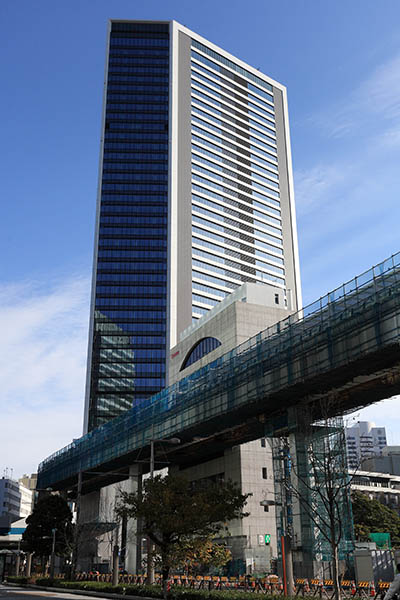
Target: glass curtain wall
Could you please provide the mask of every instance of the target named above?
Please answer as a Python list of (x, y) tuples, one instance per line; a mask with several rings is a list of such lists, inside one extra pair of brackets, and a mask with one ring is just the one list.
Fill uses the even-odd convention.
[(133, 23), (113, 22), (110, 36), (99, 229), (94, 324), (93, 330), (88, 429), (92, 430), (161, 390), (165, 384), (167, 276), (168, 164), (168, 124), (169, 24)]

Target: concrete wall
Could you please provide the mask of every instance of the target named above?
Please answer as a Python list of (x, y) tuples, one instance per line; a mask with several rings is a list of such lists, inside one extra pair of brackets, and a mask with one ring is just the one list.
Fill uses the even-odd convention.
[[(260, 304), (251, 304), (247, 302), (234, 302), (221, 311), (216, 313), (214, 317), (205, 320), (204, 324), (200, 325), (189, 335), (180, 341), (175, 347), (171, 349), (169, 371), (169, 385), (188, 375), (224, 354), (271, 325), (288, 317), (290, 312), (280, 305), (264, 306)], [(198, 361), (182, 371), (180, 370), (185, 358), (196, 343), (207, 336), (216, 337), (222, 345)]]
[(376, 456), (362, 461), (362, 469), (370, 471), (383, 473), (387, 473), (400, 476), (400, 454), (393, 454), (386, 456)]
[[(277, 557), (276, 517), (274, 507), (270, 506), (266, 512), (260, 504), (262, 500), (274, 501), (274, 479), (271, 447), (269, 441), (264, 439), (236, 446), (226, 450), (223, 456), (183, 470), (183, 474), (193, 481), (220, 476), (227, 480), (232, 480), (240, 486), (242, 493), (250, 493), (246, 508), (249, 516), (229, 524), (229, 535), (226, 540), (235, 560), (242, 560), (247, 572), (270, 572), (271, 557)], [(288, 317), (290, 313), (285, 306), (283, 294), (280, 293), (276, 304), (274, 289), (266, 289), (262, 286), (249, 286), (244, 288), (241, 301), (227, 302), (226, 307), (218, 307), (202, 321), (171, 350), (169, 373), (169, 385), (204, 366), (270, 326)], [(182, 371), (180, 370), (184, 360), (199, 340), (209, 336), (217, 338), (221, 343), (219, 347)], [(267, 533), (271, 534), (271, 545), (265, 545), (265, 537)], [(260, 303), (249, 303), (249, 299)]]
[[(264, 507), (259, 505), (262, 499), (274, 500), (274, 486), (271, 448), (268, 441), (257, 440), (243, 445), (235, 446), (225, 452), (223, 456), (181, 471), (184, 476), (193, 481), (221, 476), (226, 480), (232, 480), (240, 486), (242, 493), (251, 493), (244, 511), (250, 513), (248, 517), (231, 522), (228, 527), (229, 534), (223, 538), (236, 560), (242, 560), (247, 567), (247, 572), (262, 572), (269, 571), (271, 558), (277, 556), (277, 547), (275, 517), (275, 508), (270, 506), (268, 512), (264, 511)], [(265, 546), (265, 533), (271, 533), (271, 544)], [(265, 468), (267, 479), (263, 477)]]

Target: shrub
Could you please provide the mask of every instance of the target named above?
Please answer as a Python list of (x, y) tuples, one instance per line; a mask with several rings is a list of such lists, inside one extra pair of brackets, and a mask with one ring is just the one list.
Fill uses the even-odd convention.
[(58, 580), (54, 582), (54, 586), (60, 588), (65, 589), (88, 590), (86, 591), (105, 592), (123, 594), (123, 585), (114, 586), (110, 583), (105, 582), (89, 581), (70, 581)]
[[(160, 585), (121, 584), (113, 587), (112, 583), (92, 581), (66, 581), (61, 579), (39, 578), (35, 583), (41, 586), (50, 587), (111, 593), (150, 598), (163, 598), (162, 589)], [(238, 590), (196, 590), (184, 587), (172, 586), (169, 593), (169, 600), (254, 600), (255, 596), (254, 592)], [(28, 579), (21, 577), (8, 577), (8, 581), (19, 583), (24, 583), (20, 580)], [(276, 596), (266, 595), (262, 595), (263, 600), (277, 600)], [(300, 600), (315, 600), (315, 597), (305, 597)], [(281, 595), (279, 600), (292, 600)], [(360, 600), (356, 598), (352, 600)]]
[(48, 577), (40, 577), (35, 580), (35, 585), (47, 587), (53, 587), (55, 582), (55, 580)]
[(129, 584), (124, 586), (126, 595), (146, 597), (153, 598), (162, 598), (163, 597), (161, 586), (157, 585), (149, 585)]
[(28, 582), (29, 578), (24, 576), (7, 576), (7, 581), (11, 583), (14, 583), (22, 585), (26, 585)]
[(170, 598), (173, 600), (206, 600), (210, 599), (213, 592), (206, 590), (195, 590), (188, 588), (172, 587), (170, 594)]

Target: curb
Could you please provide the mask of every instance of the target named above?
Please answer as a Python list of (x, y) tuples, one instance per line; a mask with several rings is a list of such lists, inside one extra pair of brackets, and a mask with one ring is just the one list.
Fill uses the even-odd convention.
[(38, 590), (59, 593), (65, 593), (77, 595), (81, 595), (90, 597), (105, 598), (116, 598), (122, 600), (130, 599), (141, 600), (163, 600), (152, 597), (138, 596), (126, 594), (122, 594), (102, 592), (97, 592), (85, 590), (66, 589), (61, 587), (51, 586), (50, 587), (31, 585), (24, 585), (8, 582), (2, 582), (3, 585), (11, 587), (16, 587), (25, 589)]

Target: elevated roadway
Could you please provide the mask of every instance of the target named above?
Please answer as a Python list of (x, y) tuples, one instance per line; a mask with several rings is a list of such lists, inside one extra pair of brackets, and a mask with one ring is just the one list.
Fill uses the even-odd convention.
[(179, 446), (164, 444), (163, 456), (176, 465), (187, 466), (218, 456), (225, 448), (270, 434), (278, 434), (290, 428), (289, 411), (295, 407), (313, 407), (313, 414), (317, 416), (321, 399), (327, 400), (331, 415), (349, 412), (400, 392), (400, 252), (293, 315), (260, 333), (208, 365), (149, 399), (143, 406), (137, 407), (73, 442), (47, 458), (39, 466), (38, 487), (65, 490), (76, 486), (79, 472), (82, 477), (82, 492), (86, 493), (108, 484), (128, 477), (129, 466), (137, 462), (148, 468), (151, 440), (180, 438)]

